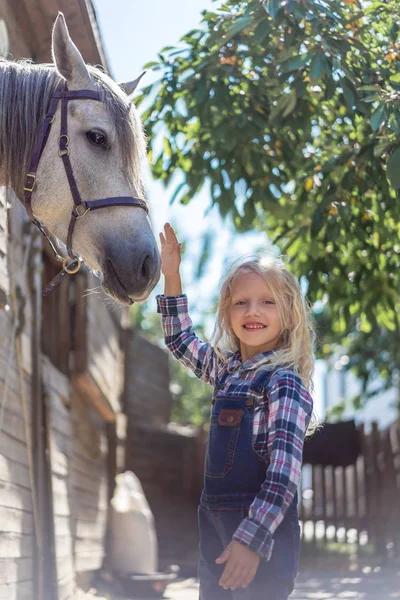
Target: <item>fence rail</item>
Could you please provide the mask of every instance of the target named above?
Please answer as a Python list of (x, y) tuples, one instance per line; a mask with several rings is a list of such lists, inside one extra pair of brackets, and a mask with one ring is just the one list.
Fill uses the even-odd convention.
[(370, 431), (366, 433), (363, 426), (359, 427), (362, 444), (362, 452), (355, 463), (345, 467), (338, 467), (314, 465), (304, 465), (300, 490), (299, 513), (302, 526), (302, 537), (316, 543), (318, 539), (326, 544), (329, 540), (354, 542), (359, 545), (370, 543), (379, 555), (400, 556), (400, 420), (387, 429), (379, 431), (377, 423), (373, 423)]

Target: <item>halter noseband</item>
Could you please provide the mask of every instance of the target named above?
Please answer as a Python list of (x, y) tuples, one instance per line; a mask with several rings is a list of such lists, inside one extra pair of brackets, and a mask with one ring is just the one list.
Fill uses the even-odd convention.
[[(76, 220), (85, 216), (89, 211), (112, 206), (134, 206), (142, 208), (148, 213), (148, 207), (143, 199), (132, 197), (115, 197), (96, 200), (82, 200), (75, 180), (69, 155), (70, 155), (67, 119), (68, 115), (68, 101), (75, 99), (86, 99), (102, 101), (100, 93), (96, 91), (88, 90), (69, 91), (66, 82), (61, 81), (53, 92), (48, 110), (44, 119), (42, 127), (35, 144), (29, 170), (25, 178), (24, 197), (24, 204), (30, 218), (49, 242), (57, 260), (62, 261), (62, 270), (43, 290), (43, 295), (48, 295), (60, 282), (65, 275), (78, 272), (81, 265), (81, 259), (72, 251), (72, 239)], [(32, 206), (32, 196), (36, 183), (36, 171), (45, 146), (47, 142), (59, 100), (61, 100), (61, 122), (58, 154), (62, 158), (74, 204), (68, 229), (67, 242), (67, 255), (64, 259), (57, 251), (51, 235), (45, 226), (33, 215)]]

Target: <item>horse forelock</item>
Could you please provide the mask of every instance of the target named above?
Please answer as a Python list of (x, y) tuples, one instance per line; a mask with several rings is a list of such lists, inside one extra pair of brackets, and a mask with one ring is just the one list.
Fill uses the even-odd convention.
[[(5, 177), (5, 184), (11, 186), (20, 198), (23, 198), (24, 177), (29, 168), (36, 138), (50, 101), (51, 95), (60, 79), (53, 65), (44, 64), (34, 65), (29, 60), (9, 61), (0, 58), (0, 165)], [(110, 118), (115, 128), (120, 143), (124, 167), (132, 180), (138, 193), (143, 195), (143, 186), (141, 174), (142, 161), (145, 154), (145, 138), (141, 122), (133, 106), (122, 89), (97, 67), (88, 66), (90, 74), (98, 87)]]

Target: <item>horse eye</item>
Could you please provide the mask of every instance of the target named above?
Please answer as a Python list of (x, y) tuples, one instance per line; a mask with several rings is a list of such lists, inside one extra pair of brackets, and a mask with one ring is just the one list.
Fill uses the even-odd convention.
[(110, 148), (109, 147), (108, 144), (107, 137), (103, 132), (96, 130), (91, 130), (86, 133), (87, 139), (88, 137), (89, 142), (95, 145), (100, 146), (106, 149)]

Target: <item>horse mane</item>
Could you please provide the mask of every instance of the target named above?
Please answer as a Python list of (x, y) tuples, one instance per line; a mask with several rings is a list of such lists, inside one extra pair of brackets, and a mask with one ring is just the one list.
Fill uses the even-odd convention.
[[(5, 185), (12, 187), (19, 198), (22, 199), (25, 175), (28, 171), (38, 131), (46, 112), (51, 95), (61, 78), (52, 64), (44, 64), (36, 65), (28, 60), (10, 61), (0, 58), (0, 163), (5, 175)], [(145, 153), (145, 137), (140, 119), (130, 100), (117, 84), (99, 68), (88, 65), (88, 69), (99, 90), (120, 141), (125, 170), (132, 179), (138, 194), (143, 195), (143, 183), (141, 175), (141, 166)]]

